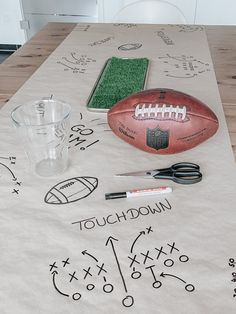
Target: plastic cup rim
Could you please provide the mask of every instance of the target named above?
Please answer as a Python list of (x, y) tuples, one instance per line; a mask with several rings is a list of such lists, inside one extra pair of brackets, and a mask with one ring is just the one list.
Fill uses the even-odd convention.
[[(61, 100), (57, 99), (44, 99), (38, 100), (40, 99), (26, 102), (25, 104), (21, 104), (14, 108), (11, 113), (11, 117), (14, 123), (19, 126), (30, 127), (48, 126), (56, 124), (61, 121), (63, 121), (69, 117), (71, 110), (71, 106), (67, 103)], [(40, 124), (33, 124), (29, 123), (29, 124), (18, 121), (14, 116), (14, 114), (18, 109), (30, 104), (31, 103), (36, 103), (38, 102), (57, 102), (62, 104), (66, 106), (68, 111), (63, 117), (63, 118), (57, 121), (44, 123)]]

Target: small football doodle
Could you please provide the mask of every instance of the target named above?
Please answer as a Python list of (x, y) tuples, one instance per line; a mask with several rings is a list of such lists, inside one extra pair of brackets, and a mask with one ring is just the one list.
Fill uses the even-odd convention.
[(89, 64), (92, 63), (96, 62), (97, 61), (93, 58), (89, 57), (86, 55), (85, 54), (79, 55), (75, 52), (71, 52), (69, 57), (67, 57), (63, 56), (60, 61), (57, 61), (57, 64), (64, 66), (64, 71), (71, 71), (74, 73), (79, 73), (84, 74), (86, 71)]
[(128, 44), (124, 44), (118, 47), (118, 51), (119, 50), (123, 51), (136, 50), (142, 47), (142, 44), (140, 43), (126, 43)]
[(164, 70), (164, 72), (167, 77), (178, 78), (193, 78), (202, 74), (210, 71), (210, 65), (197, 59), (193, 56), (188, 56), (184, 55), (178, 56), (172, 56), (168, 54), (165, 55), (167, 56), (158, 57), (158, 58), (166, 67), (167, 65), (169, 69)]
[[(96, 135), (96, 131), (93, 127), (98, 126), (105, 127), (104, 131), (110, 131), (112, 130), (108, 127), (108, 123), (100, 118), (96, 118), (89, 121), (84, 121), (75, 125), (71, 127), (71, 131), (69, 139), (69, 149), (73, 147), (79, 147), (80, 150), (83, 151), (90, 147), (94, 147), (95, 144), (99, 143), (99, 140)], [(80, 120), (83, 120), (83, 116), (81, 112), (80, 115)]]
[[(94, 289), (99, 289), (100, 293), (110, 294), (119, 292), (122, 288), (121, 294), (125, 293), (125, 297), (121, 300), (120, 305), (126, 307), (132, 307), (135, 303), (135, 298), (130, 293), (131, 289), (129, 285), (131, 281), (137, 282), (137, 288), (140, 287), (144, 288), (145, 283), (139, 283), (144, 279), (150, 283), (145, 289), (160, 289), (163, 285), (168, 286), (169, 281), (172, 280), (176, 283), (176, 289), (182, 289), (183, 293), (191, 293), (195, 291), (195, 287), (192, 283), (188, 283), (175, 269), (175, 265), (182, 264), (183, 266), (190, 262), (189, 256), (181, 252), (174, 241), (165, 243), (156, 243), (155, 247), (147, 248), (147, 244), (154, 231), (150, 225), (131, 239), (130, 245), (130, 249), (126, 256), (119, 256), (118, 252), (119, 240), (113, 236), (109, 236), (105, 243), (106, 250), (105, 255), (109, 262), (101, 260), (96, 256), (96, 252), (92, 252), (88, 249), (81, 251), (83, 263), (79, 263), (79, 269), (74, 269), (73, 264), (78, 265), (78, 261), (72, 262), (69, 257), (59, 262), (55, 261), (49, 265), (49, 270), (52, 280), (52, 284), (56, 292), (65, 297), (67, 297), (74, 301), (78, 301), (84, 298), (88, 298), (87, 294)], [(113, 280), (112, 276), (116, 271), (119, 275), (121, 286)], [(74, 291), (72, 294), (68, 291)]]
[(16, 157), (11, 156), (9, 157), (0, 157), (0, 179), (3, 178), (5, 179), (5, 175), (6, 176), (6, 180), (11, 180), (13, 184), (12, 190), (12, 194), (17, 195), (20, 193), (20, 188), (22, 184), (23, 183), (19, 181), (12, 170), (12, 168), (11, 166), (16, 164)]
[(98, 184), (98, 179), (94, 177), (86, 176), (82, 176), (84, 177), (77, 177), (68, 179), (61, 182), (52, 187), (47, 193), (44, 199), (45, 203), (50, 204), (57, 205), (68, 204), (82, 199), (87, 197), (97, 188)]

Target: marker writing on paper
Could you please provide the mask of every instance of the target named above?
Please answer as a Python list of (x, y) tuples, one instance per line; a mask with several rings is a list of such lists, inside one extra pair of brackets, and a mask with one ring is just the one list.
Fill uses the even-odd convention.
[(112, 199), (123, 198), (127, 198), (140, 196), (159, 195), (168, 193), (172, 192), (172, 188), (170, 187), (163, 186), (163, 187), (154, 188), (142, 189), (136, 189), (124, 192), (106, 193), (105, 195), (105, 199), (107, 200)]

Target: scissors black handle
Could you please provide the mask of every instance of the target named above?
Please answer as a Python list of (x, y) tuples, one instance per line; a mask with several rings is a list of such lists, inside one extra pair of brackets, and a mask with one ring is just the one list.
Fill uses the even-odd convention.
[(202, 174), (201, 174), (199, 165), (193, 163), (185, 162), (181, 162), (175, 164), (168, 168), (160, 169), (155, 170), (157, 173), (152, 176), (156, 179), (168, 179), (172, 180), (177, 183), (182, 184), (192, 184), (200, 182), (202, 179)]

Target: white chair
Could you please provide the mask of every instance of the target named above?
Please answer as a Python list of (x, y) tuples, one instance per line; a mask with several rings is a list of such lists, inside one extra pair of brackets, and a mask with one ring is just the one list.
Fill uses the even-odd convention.
[(114, 16), (113, 21), (121, 23), (135, 23), (156, 24), (187, 24), (186, 18), (181, 10), (176, 6), (166, 1), (158, 0), (144, 0), (138, 1), (125, 6)]

